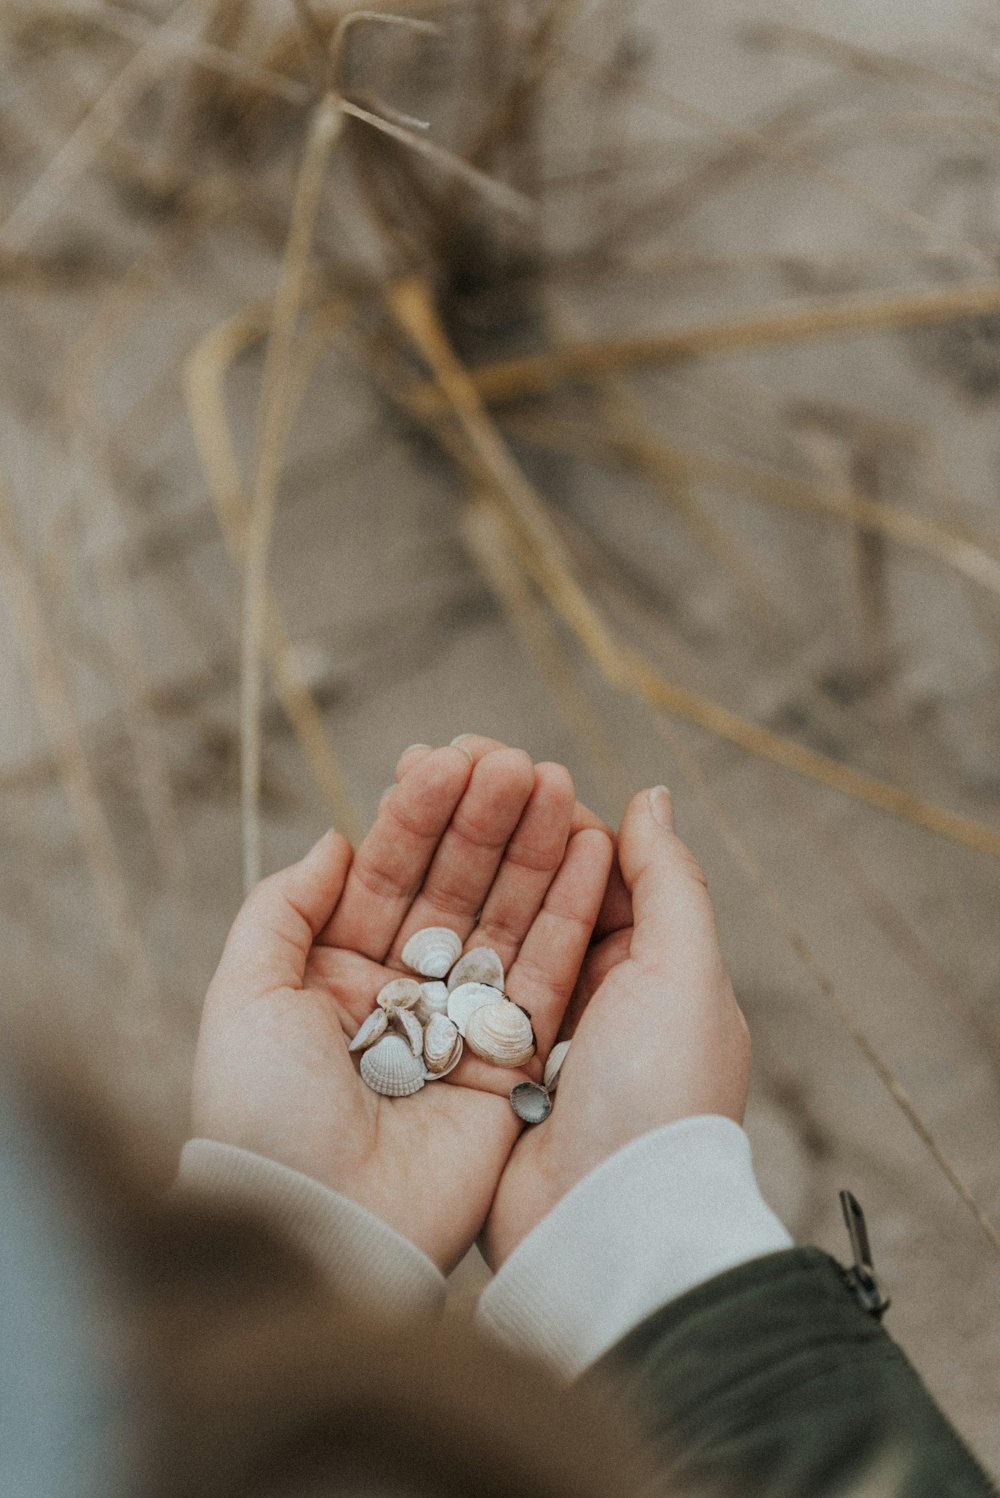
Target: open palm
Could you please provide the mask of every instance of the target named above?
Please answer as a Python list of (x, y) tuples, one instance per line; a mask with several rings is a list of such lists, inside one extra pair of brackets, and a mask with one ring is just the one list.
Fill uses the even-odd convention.
[(464, 1254), (484, 1221), (503, 1168), (521, 1127), (506, 1098), (512, 1084), (541, 1071), (538, 1059), (515, 1071), (490, 1066), (467, 1053), (452, 1074), (407, 1098), (384, 1098), (364, 1086), (347, 1046), (387, 979), (404, 970), (399, 955), (408, 936), (425, 925), (448, 925), (470, 946), (491, 945), (505, 964), (508, 994), (530, 1012), (543, 1057), (558, 1032), (602, 900), (611, 860), (611, 840), (599, 829), (574, 830), (574, 791), (568, 772), (555, 765), (534, 766), (520, 750), (497, 749), (471, 763), (468, 753), (452, 747), (429, 752), (383, 799), (375, 824), (354, 857), (346, 841), (331, 832), (298, 864), (266, 880), (250, 894), (234, 926), (206, 1001), (195, 1069), (194, 1132), (255, 1151), (311, 1176), (368, 1209), (416, 1243), (446, 1272)]

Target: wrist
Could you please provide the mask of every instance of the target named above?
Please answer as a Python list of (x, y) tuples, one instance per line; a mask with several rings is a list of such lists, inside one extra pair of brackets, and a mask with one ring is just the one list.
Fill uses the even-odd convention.
[(433, 1314), (441, 1311), (445, 1296), (445, 1278), (435, 1263), (412, 1241), (364, 1207), (301, 1172), (243, 1148), (207, 1139), (192, 1139), (183, 1147), (175, 1188), (208, 1194), (236, 1206), (249, 1205), (264, 1212), (276, 1227), (304, 1251), (344, 1296), (376, 1303), (382, 1311), (412, 1314)]
[(742, 1129), (729, 1118), (705, 1115), (668, 1124), (634, 1140), (576, 1184), (519, 1244), (481, 1296), (477, 1318), (483, 1327), (519, 1351), (544, 1358), (567, 1378), (575, 1376), (648, 1315), (695, 1285), (747, 1260), (791, 1246), (789, 1235), (761, 1197), (752, 1169), (749, 1143)]

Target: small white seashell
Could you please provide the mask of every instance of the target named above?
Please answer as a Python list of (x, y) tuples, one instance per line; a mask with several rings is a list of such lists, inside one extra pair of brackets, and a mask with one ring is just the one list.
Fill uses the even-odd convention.
[(503, 992), (504, 978), (504, 970), (499, 956), (493, 949), (486, 947), (473, 948), (461, 956), (449, 974), (447, 982), (448, 989), (452, 990), (464, 983), (473, 982), (489, 985)]
[(353, 1053), (361, 1051), (374, 1044), (385, 1032), (388, 1026), (389, 1016), (383, 1008), (376, 1008), (362, 1023), (348, 1047), (348, 1051)]
[(516, 1114), (524, 1121), (530, 1123), (538, 1123), (544, 1120), (552, 1110), (552, 1101), (546, 1089), (535, 1082), (530, 1081), (517, 1084), (510, 1092), (509, 1099)]
[(461, 953), (462, 939), (451, 929), (442, 927), (423, 928), (411, 936), (402, 950), (402, 962), (423, 976), (437, 979), (444, 978)]
[(453, 990), (448, 998), (447, 1011), (448, 1016), (456, 1025), (460, 1033), (464, 1036), (469, 1018), (474, 1011), (483, 1006), (495, 1004), (497, 1000), (497, 990), (488, 985), (476, 983), (466, 983)]
[(553, 1046), (545, 1063), (543, 1082), (544, 1087), (551, 1092), (556, 1090), (560, 1073), (571, 1043), (568, 1039), (560, 1042)]
[(422, 1023), (427, 1024), (434, 1014), (447, 1015), (448, 991), (445, 982), (438, 980), (432, 980), (420, 985), (421, 997), (416, 1006), (415, 1013)]
[(423, 1052), (428, 1073), (435, 1077), (443, 1075), (450, 1071), (460, 1058), (463, 1047), (463, 1042), (456, 1026), (446, 1015), (437, 1014), (432, 1017), (425, 1030), (423, 1040)]
[(379, 992), (376, 999), (378, 1005), (390, 1012), (397, 1009), (414, 1009), (420, 998), (420, 986), (415, 980), (408, 977), (401, 977), (389, 981)]
[(526, 1013), (515, 1004), (506, 999), (477, 1008), (470, 1016), (466, 1028), (466, 1042), (474, 1053), (492, 1064), (504, 1066), (521, 1066), (535, 1054), (536, 1042), (530, 1019)]
[(392, 1020), (409, 1044), (414, 1056), (421, 1057), (423, 1053), (424, 1032), (421, 1022), (413, 1011), (397, 1007), (392, 1013)]
[(401, 1097), (413, 1094), (423, 1086), (425, 1081), (423, 1061), (414, 1056), (408, 1041), (398, 1035), (388, 1034), (363, 1053), (361, 1060), (361, 1077), (372, 1090), (390, 1097)]

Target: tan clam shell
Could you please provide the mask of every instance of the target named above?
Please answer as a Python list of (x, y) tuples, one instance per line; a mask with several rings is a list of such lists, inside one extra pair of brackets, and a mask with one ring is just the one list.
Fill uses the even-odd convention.
[(530, 1019), (524, 1011), (507, 999), (477, 1008), (468, 1019), (465, 1035), (467, 1044), (474, 1053), (492, 1064), (512, 1067), (522, 1065), (535, 1054), (536, 1042)]
[(543, 1086), (550, 1092), (554, 1092), (557, 1086), (560, 1073), (571, 1043), (568, 1039), (557, 1043), (551, 1050), (545, 1064), (543, 1079)]
[(353, 1053), (361, 1051), (372, 1045), (381, 1038), (388, 1028), (389, 1016), (383, 1008), (376, 1007), (366, 1018), (362, 1023), (348, 1047), (348, 1051)]
[(464, 1043), (456, 1025), (446, 1015), (436, 1014), (431, 1019), (424, 1032), (423, 1051), (429, 1080), (445, 1075), (454, 1068), (461, 1056)]
[(398, 1008), (393, 1011), (392, 1022), (407, 1041), (415, 1057), (421, 1057), (423, 1053), (424, 1035), (423, 1026), (414, 1011), (403, 1008)]
[(503, 992), (504, 980), (504, 970), (499, 955), (490, 947), (479, 947), (470, 950), (462, 955), (452, 969), (447, 980), (447, 986), (450, 991), (467, 982), (472, 982), (489, 985)]
[(414, 933), (405, 944), (402, 953), (402, 961), (424, 977), (439, 979), (444, 978), (461, 954), (462, 944), (461, 938), (450, 928), (438, 927), (429, 927)]
[(486, 1005), (491, 1005), (497, 1003), (497, 992), (492, 986), (476, 983), (466, 983), (453, 990), (448, 998), (447, 1011), (448, 1016), (456, 1025), (461, 1035), (465, 1035), (468, 1021), (473, 1012)]
[(390, 1012), (397, 1009), (414, 1009), (421, 996), (420, 986), (413, 978), (403, 976), (393, 979), (383, 986), (376, 998), (376, 1003)]
[(385, 1096), (400, 1097), (411, 1095), (422, 1088), (425, 1081), (423, 1061), (414, 1056), (408, 1041), (395, 1034), (386, 1034), (361, 1056), (361, 1076), (369, 1088)]
[(431, 980), (420, 985), (421, 997), (417, 1003), (415, 1013), (422, 1023), (427, 1024), (434, 1014), (447, 1015), (448, 991), (446, 984), (440, 980)]

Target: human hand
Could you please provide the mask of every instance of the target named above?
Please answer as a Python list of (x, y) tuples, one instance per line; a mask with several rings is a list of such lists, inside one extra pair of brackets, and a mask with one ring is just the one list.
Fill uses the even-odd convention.
[(564, 1026), (562, 1038), (573, 1037), (551, 1116), (518, 1139), (503, 1173), (480, 1243), (494, 1269), (578, 1181), (627, 1143), (654, 1128), (692, 1115), (721, 1114), (742, 1123), (749, 1077), (750, 1037), (723, 963), (705, 877), (696, 860), (674, 832), (672, 803), (666, 791), (642, 792), (629, 804), (619, 835), (619, 865), (634, 908), (634, 925), (611, 933), (590, 948)]
[[(489, 1209), (503, 1165), (522, 1126), (506, 1097), (516, 1081), (540, 1076), (542, 1059), (555, 1039), (597, 916), (611, 863), (611, 839), (598, 826), (573, 827), (574, 793), (569, 774), (559, 766), (534, 766), (520, 750), (498, 749), (476, 757), (450, 746), (425, 755), (382, 800), (375, 824), (353, 858), (346, 839), (328, 833), (301, 862), (265, 880), (249, 895), (235, 922), (206, 1000), (195, 1065), (192, 1118), (195, 1134), (250, 1149), (307, 1174), (365, 1207), (414, 1242), (447, 1273), (474, 1240)], [(453, 1073), (408, 1098), (383, 1098), (362, 1084), (347, 1046), (386, 980), (404, 970), (399, 954), (412, 931), (438, 924), (453, 927), (469, 946), (491, 945), (505, 963), (508, 993), (531, 1012), (540, 1055), (518, 1070), (491, 1067), (467, 1052)]]

